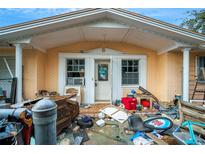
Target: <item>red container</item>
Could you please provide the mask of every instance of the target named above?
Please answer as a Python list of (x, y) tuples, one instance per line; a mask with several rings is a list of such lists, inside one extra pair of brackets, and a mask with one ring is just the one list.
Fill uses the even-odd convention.
[(148, 107), (146, 108), (150, 107), (150, 101), (148, 100), (141, 100), (141, 105), (144, 107)]
[(122, 100), (123, 106), (124, 104), (125, 109), (130, 110), (136, 110), (137, 100), (136, 98), (123, 97)]

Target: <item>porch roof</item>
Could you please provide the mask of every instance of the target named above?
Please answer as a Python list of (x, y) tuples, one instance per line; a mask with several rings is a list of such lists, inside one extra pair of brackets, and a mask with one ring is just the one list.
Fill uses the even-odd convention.
[(182, 47), (203, 48), (205, 45), (205, 35), (193, 32), (189, 30), (167, 23), (154, 19), (132, 12), (122, 9), (84, 9), (76, 11), (55, 16), (32, 21), (5, 27), (0, 28), (0, 46), (4, 46), (10, 43), (14, 43), (17, 41), (26, 40), (30, 40), (26, 42), (26, 43), (42, 51), (46, 51), (48, 49), (62, 45), (82, 41), (115, 41), (125, 43), (129, 43), (133, 44), (161, 52), (166, 52)]

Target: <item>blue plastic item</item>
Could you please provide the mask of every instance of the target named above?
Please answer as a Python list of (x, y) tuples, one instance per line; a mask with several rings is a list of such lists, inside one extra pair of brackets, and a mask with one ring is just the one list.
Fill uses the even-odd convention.
[[(187, 140), (183, 141), (181, 140), (184, 144), (193, 145), (199, 144), (198, 143), (198, 141), (195, 134), (193, 129), (193, 125), (195, 125), (205, 127), (205, 123), (197, 122), (190, 121), (186, 121), (182, 123), (181, 126), (182, 127), (188, 127), (189, 131), (189, 136), (191, 137)], [(180, 128), (180, 125), (173, 133), (174, 136), (177, 137), (175, 132), (178, 132)]]
[(83, 122), (87, 123), (93, 120), (92, 119), (90, 116), (83, 116), (82, 119)]
[(146, 139), (150, 139), (144, 132), (140, 131), (136, 132), (130, 139), (130, 141), (133, 141), (134, 139), (139, 137), (140, 136), (141, 136)]
[(136, 92), (133, 88), (131, 91), (131, 92), (133, 95), (137, 93)]

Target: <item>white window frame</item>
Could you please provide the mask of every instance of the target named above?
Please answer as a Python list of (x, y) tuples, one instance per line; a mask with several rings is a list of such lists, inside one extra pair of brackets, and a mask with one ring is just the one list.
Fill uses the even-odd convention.
[[(195, 75), (198, 79), (198, 72), (199, 74), (198, 70), (199, 66), (198, 65), (198, 61), (199, 57), (204, 57), (205, 59), (205, 55), (200, 55), (202, 56), (196, 56), (195, 62), (196, 60), (195, 65)], [(199, 82), (201, 82), (205, 83), (205, 80), (199, 80)]]
[(121, 61), (121, 73), (122, 73), (122, 69), (123, 65), (122, 67), (122, 61), (124, 60), (128, 61), (131, 60), (135, 61), (133, 60), (138, 61), (138, 84), (123, 84), (122, 81), (123, 83), (122, 74), (121, 74), (121, 85), (125, 87), (128, 86), (138, 86), (140, 83), (140, 74), (141, 76), (140, 72), (141, 74), (140, 69), (140, 59), (133, 59), (135, 58), (131, 59), (126, 59), (122, 58)]
[[(85, 72), (85, 58), (66, 58), (66, 73), (67, 73), (68, 73), (67, 69), (68, 65), (67, 67), (67, 61), (70, 60), (84, 60), (84, 77), (73, 77), (73, 84), (67, 84), (67, 78), (68, 78), (67, 74), (66, 75), (65, 79), (66, 77), (66, 85), (69, 86), (84, 86)], [(82, 79), (82, 84), (74, 84), (74, 80), (77, 79)], [(72, 72), (71, 70), (70, 72)]]

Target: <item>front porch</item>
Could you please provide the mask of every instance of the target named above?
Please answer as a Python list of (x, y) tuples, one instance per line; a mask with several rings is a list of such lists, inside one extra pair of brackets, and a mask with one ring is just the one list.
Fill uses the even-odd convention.
[[(34, 23), (30, 22), (11, 27), (6, 27), (1, 29), (1, 47), (0, 52), (8, 54), (12, 53), (15, 58), (15, 72), (14, 76), (17, 77), (17, 89), (16, 102), (21, 102), (24, 97), (24, 100), (35, 98), (35, 94), (40, 90), (55, 91), (62, 95), (65, 87), (79, 85), (82, 87), (84, 95), (83, 100), (84, 103), (93, 103), (97, 100), (107, 100), (111, 102), (124, 96), (132, 89), (139, 85), (147, 89), (156, 95), (161, 101), (168, 101), (173, 99), (176, 94), (182, 95), (184, 101), (189, 101), (189, 97), (192, 87), (189, 83), (190, 81), (190, 71), (193, 75), (192, 64), (193, 58), (190, 58), (190, 52), (203, 53), (204, 49), (203, 46), (204, 38), (202, 35), (191, 32), (172, 25), (168, 25), (156, 20), (150, 18), (146, 18), (137, 14), (131, 14), (125, 10), (117, 9), (90, 9), (77, 12), (42, 20)], [(97, 66), (101, 66), (101, 70), (108, 70), (107, 76), (103, 76), (100, 80), (106, 80), (104, 83), (98, 80), (98, 75), (102, 75), (97, 70)], [(67, 67), (65, 59), (76, 60), (83, 63)], [(106, 64), (99, 65), (103, 60), (107, 60)], [(103, 86), (108, 90), (103, 92)], [(101, 96), (109, 96), (107, 99)], [(35, 31), (32, 26), (36, 26)], [(124, 63), (129, 63), (126, 67)]]
[[(183, 72), (183, 52), (179, 51), (180, 50), (169, 53), (166, 53), (158, 55), (156, 52), (141, 48), (134, 45), (114, 43), (111, 45), (107, 41), (105, 50), (115, 52), (114, 56), (112, 55), (104, 55), (107, 57), (103, 57), (99, 53), (95, 53), (95, 51), (102, 51), (102, 48), (88, 50), (85, 52), (89, 52), (90, 57), (97, 57), (95, 54), (99, 56), (98, 58), (104, 59), (109, 58), (111, 65), (115, 63), (117, 68), (114, 75), (112, 71), (110, 78), (112, 79), (110, 82), (111, 86), (114, 91), (109, 93), (113, 99), (107, 100), (111, 102), (116, 99), (120, 99), (122, 97), (127, 95), (131, 90), (136, 88), (137, 84), (125, 86), (126, 85), (122, 86), (121, 71), (122, 66), (119, 62), (118, 66), (113, 59), (116, 54), (116, 48), (118, 51), (117, 53), (123, 53), (121, 52), (127, 53), (128, 57), (124, 57), (125, 55), (124, 53), (122, 57), (126, 59), (129, 57), (132, 59), (138, 59), (141, 57), (147, 57), (143, 63), (147, 65), (140, 65), (142, 70), (144, 70), (144, 75), (140, 74), (141, 78), (140, 85), (145, 87), (154, 94), (162, 101), (169, 101), (173, 99), (176, 94), (183, 94), (182, 91), (183, 79), (182, 80)], [(86, 54), (78, 53), (69, 53), (72, 48), (79, 46), (78, 49), (84, 49), (91, 44), (95, 44), (92, 42), (79, 42), (60, 48), (67, 48), (68, 52), (66, 53), (57, 52), (59, 48), (43, 53), (34, 49), (30, 50), (23, 50), (23, 66), (24, 70), (23, 79), (23, 86), (22, 95), (25, 100), (30, 99), (36, 98), (35, 93), (39, 90), (58, 91), (62, 96), (66, 85), (66, 75), (62, 73), (66, 71), (65, 64), (65, 60), (64, 62), (59, 59), (70, 58), (77, 57), (86, 58)], [(195, 77), (197, 70), (197, 63), (196, 61), (199, 56), (203, 57), (204, 56), (203, 52), (196, 51), (192, 50), (189, 56), (189, 67), (188, 84), (188, 99), (191, 99), (193, 92), (195, 84)], [(11, 77), (4, 61), (3, 62), (3, 57), (13, 57), (14, 64), (15, 60), (15, 53), (14, 49), (6, 49), (11, 53), (6, 55), (2, 53), (2, 58), (1, 60), (2, 64), (6, 77), (12, 78)], [(89, 101), (86, 103), (92, 103), (96, 101), (95, 96), (95, 91), (93, 91), (92, 99), (88, 98), (81, 98)], [(90, 87), (90, 83), (88, 82), (91, 70), (89, 70), (85, 77)], [(87, 89), (83, 89), (82, 97), (86, 97), (85, 96), (86, 91), (90, 91), (91, 87)], [(203, 95), (199, 95), (195, 94), (197, 99), (203, 99)], [(95, 90), (94, 82), (91, 77), (89, 82), (93, 83), (93, 90)], [(132, 56), (134, 55), (129, 52), (134, 50), (136, 51), (135, 58)], [(12, 70), (15, 70), (14, 65), (10, 65)], [(97, 48), (98, 43), (100, 46), (100, 42), (95, 42)], [(122, 46), (125, 49), (118, 49)], [(93, 69), (93, 75), (95, 75), (94, 72), (95, 69)], [(112, 66), (112, 70), (116, 68)], [(2, 75), (2, 80), (4, 77), (2, 73)], [(117, 78), (119, 80), (112, 80)], [(70, 49), (67, 46), (72, 47)], [(95, 67), (93, 62), (93, 68)], [(119, 85), (119, 88), (115, 87)], [(85, 103), (85, 101), (81, 103)], [(14, 74), (15, 77), (15, 71)]]

